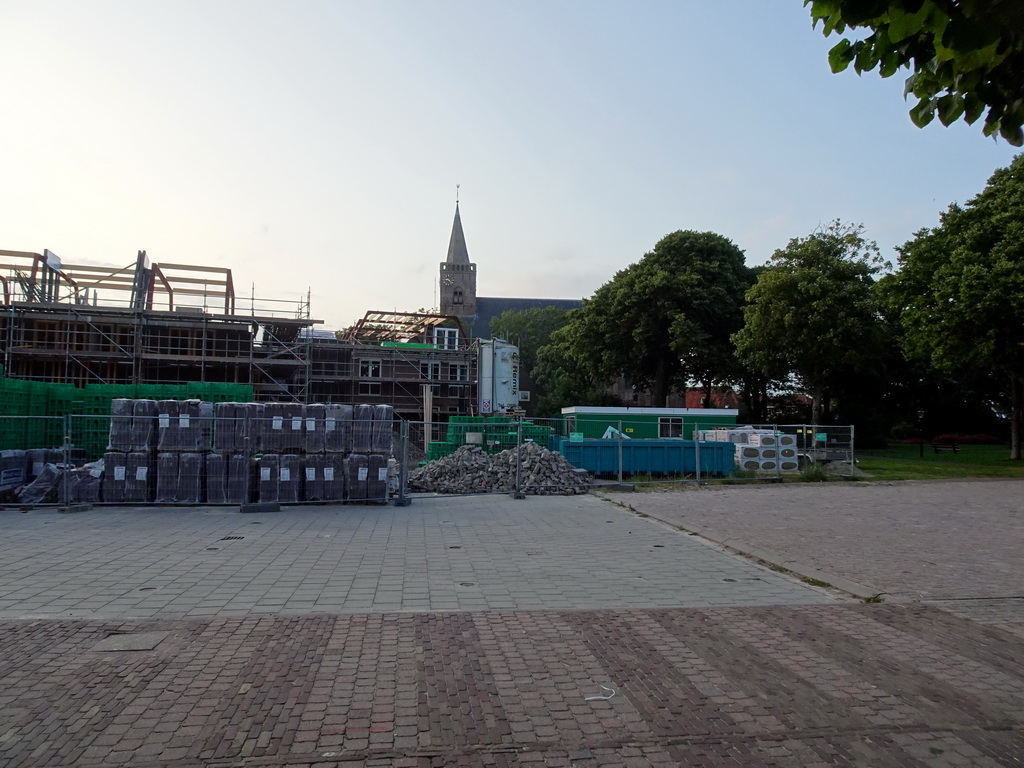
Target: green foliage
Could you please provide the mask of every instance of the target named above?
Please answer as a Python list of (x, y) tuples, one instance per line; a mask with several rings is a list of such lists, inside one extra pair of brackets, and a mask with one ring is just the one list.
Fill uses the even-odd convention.
[(604, 380), (594, 378), (567, 353), (568, 345), (564, 338), (566, 332), (564, 328), (552, 333), (551, 343), (542, 347), (538, 353), (538, 362), (532, 373), (541, 393), (535, 404), (535, 413), (543, 415), (560, 415), (561, 408), (574, 405), (589, 406), (619, 406), (622, 402), (609, 393)]
[(930, 360), (936, 366), (950, 370), (971, 369), (997, 374), (1007, 381), (1012, 403), (1013, 457), (1020, 457), (1020, 383), (1024, 377), (1024, 155), (1019, 155), (1008, 168), (997, 170), (983, 192), (961, 207), (953, 204), (941, 218), (939, 227), (919, 231), (913, 239), (899, 248), (899, 272), (881, 281), (878, 288), (888, 311), (898, 318), (904, 332), (904, 344), (909, 354)]
[(807, 237), (791, 240), (786, 248), (775, 252), (768, 266), (748, 293), (744, 327), (733, 337), (740, 360), (752, 369), (774, 379), (783, 380), (794, 374), (814, 399), (813, 422), (821, 421), (825, 390), (874, 359), (881, 343), (881, 327), (872, 290), (875, 275), (885, 266), (874, 243), (863, 239), (863, 228), (835, 221), (826, 228)]
[(672, 385), (688, 379), (711, 383), (729, 378), (734, 366), (730, 336), (742, 323), (741, 309), (747, 277), (743, 254), (729, 239), (711, 232), (678, 231), (663, 238), (638, 262), (618, 272), (611, 281), (600, 287), (579, 311), (572, 313), (567, 327), (560, 333), (563, 352), (595, 381), (608, 381), (622, 374), (637, 388), (651, 388), (655, 404), (663, 405)]
[(539, 350), (550, 342), (552, 334), (566, 324), (568, 311), (553, 306), (528, 308), (524, 310), (507, 310), (490, 322), (491, 334), (519, 346), (521, 367), (529, 374), (537, 367)]
[(800, 471), (800, 480), (803, 482), (827, 482), (831, 479), (827, 470), (821, 464), (815, 463), (807, 463)]
[(842, 34), (851, 28), (872, 30), (861, 40), (841, 39), (828, 53), (832, 72), (841, 72), (852, 64), (858, 74), (878, 69), (881, 77), (890, 77), (902, 68), (913, 71), (905, 82), (905, 98), (912, 94), (917, 100), (910, 110), (911, 120), (921, 128), (938, 116), (944, 126), (962, 118), (971, 125), (985, 112), (984, 133), (988, 137), (997, 133), (1016, 147), (1024, 142), (1024, 4), (1018, 0), (807, 0), (815, 27), (820, 20), (824, 35)]

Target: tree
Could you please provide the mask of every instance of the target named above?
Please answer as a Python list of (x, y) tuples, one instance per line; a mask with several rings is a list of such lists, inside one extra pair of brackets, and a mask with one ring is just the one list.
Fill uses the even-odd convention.
[(740, 360), (754, 370), (772, 379), (783, 380), (794, 374), (813, 399), (812, 423), (819, 424), (827, 410), (826, 390), (837, 383), (841, 374), (857, 370), (872, 358), (878, 347), (879, 320), (872, 288), (875, 275), (884, 265), (875, 243), (863, 239), (863, 227), (844, 224), (837, 220), (824, 229), (804, 238), (792, 239), (785, 249), (777, 250), (753, 287), (748, 292), (744, 327), (733, 337)]
[(661, 239), (640, 261), (618, 272), (611, 281), (600, 287), (581, 309), (572, 313), (568, 324), (559, 335), (567, 355), (592, 379), (608, 381), (622, 374), (636, 387), (651, 388), (654, 403), (663, 407), (673, 386), (685, 386), (687, 379), (698, 380), (708, 386), (729, 376), (732, 359), (730, 335), (742, 325), (742, 305), (747, 271), (742, 251), (724, 236), (709, 232), (678, 231)]
[(609, 392), (605, 381), (595, 378), (575, 362), (568, 352), (569, 346), (562, 337), (566, 332), (564, 328), (552, 333), (551, 342), (539, 349), (537, 366), (533, 370), (540, 394), (535, 404), (535, 412), (539, 414), (559, 415), (564, 406), (622, 406), (621, 401)]
[(491, 335), (510, 341), (518, 346), (520, 355), (521, 386), (532, 391), (533, 397), (526, 405), (528, 413), (541, 413), (540, 406), (551, 406), (545, 399), (547, 381), (537, 375), (540, 350), (551, 343), (552, 334), (566, 324), (568, 311), (554, 306), (528, 308), (523, 310), (507, 310), (490, 322)]
[(905, 97), (913, 94), (917, 101), (908, 114), (919, 128), (928, 124), (937, 116), (947, 126), (961, 117), (971, 125), (985, 112), (984, 133), (987, 137), (997, 133), (1014, 146), (1021, 146), (1024, 141), (1024, 7), (1020, 0), (807, 0), (815, 27), (821, 20), (825, 36), (844, 33), (848, 29), (871, 29), (865, 38), (853, 41), (845, 37), (828, 52), (832, 72), (843, 71), (852, 63), (857, 74), (878, 69), (881, 76), (887, 78), (904, 68), (913, 70), (905, 84)]
[(1021, 416), (1024, 375), (1024, 155), (1018, 155), (1010, 166), (996, 171), (980, 194), (961, 207), (953, 204), (941, 217), (939, 227), (919, 231), (913, 239), (899, 248), (899, 270), (879, 286), (889, 305), (898, 311), (908, 353), (930, 359), (934, 364), (948, 370), (967, 369), (986, 371), (1003, 377), (1011, 403), (1011, 459), (1021, 459)]

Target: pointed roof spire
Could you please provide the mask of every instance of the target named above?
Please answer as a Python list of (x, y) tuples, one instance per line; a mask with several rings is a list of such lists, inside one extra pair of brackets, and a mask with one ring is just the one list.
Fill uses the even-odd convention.
[(453, 225), (447, 256), (446, 263), (451, 264), (471, 264), (461, 222), (458, 199), (457, 197), (455, 215)]

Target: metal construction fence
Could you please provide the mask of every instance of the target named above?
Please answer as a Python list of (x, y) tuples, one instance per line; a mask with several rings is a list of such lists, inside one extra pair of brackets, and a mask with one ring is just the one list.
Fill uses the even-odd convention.
[[(509, 416), (459, 417), (433, 422), (395, 420), (389, 408), (373, 418), (373, 406), (363, 406), (362, 419), (334, 420), (325, 406), (288, 405), (277, 416), (233, 417), (228, 403), (217, 404), (216, 413), (184, 402), (175, 414), (158, 413), (144, 400), (133, 412), (112, 415), (0, 416), (0, 502), (34, 506), (83, 503), (185, 505), (236, 505), (253, 502), (304, 503), (407, 503), (412, 492), (451, 494), (547, 494), (580, 492), (585, 477), (635, 484), (658, 483), (698, 484), (719, 478), (739, 482), (778, 481), (810, 464), (830, 464), (835, 475), (854, 474), (854, 432), (851, 426), (769, 425), (725, 425), (694, 420), (656, 423), (615, 419), (585, 428), (566, 420), (521, 419)], [(552, 458), (538, 446), (561, 455)]]

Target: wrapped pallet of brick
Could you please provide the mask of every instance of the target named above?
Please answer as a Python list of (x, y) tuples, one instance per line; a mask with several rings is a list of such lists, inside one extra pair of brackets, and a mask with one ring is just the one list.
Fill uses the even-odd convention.
[(152, 502), (153, 497), (153, 486), (154, 478), (152, 454), (139, 452), (131, 452), (127, 454), (124, 499), (125, 503), (140, 504)]
[(237, 413), (239, 431), (237, 437), (236, 452), (253, 455), (267, 449), (263, 445), (263, 438), (268, 427), (268, 423), (265, 418), (265, 408), (263, 404), (251, 403), (240, 403)]
[(206, 502), (213, 505), (228, 504), (227, 493), (227, 467), (228, 463), (225, 456), (220, 453), (210, 453), (205, 456)]
[(248, 503), (253, 495), (252, 491), (255, 463), (247, 454), (234, 454), (228, 460), (227, 499), (230, 504), (241, 504)]
[(198, 452), (206, 452), (212, 449), (213, 441), (214, 417), (214, 410), (213, 403), (200, 400), (199, 405), (198, 428), (197, 432), (198, 442), (193, 451)]
[(389, 454), (392, 448), (394, 425), (394, 408), (390, 405), (375, 405), (373, 411), (373, 415), (371, 431), (371, 452)]
[(279, 480), (280, 458), (278, 454), (266, 453), (259, 458), (258, 469), (257, 494), (260, 502), (279, 502)]
[(241, 404), (230, 402), (219, 402), (214, 405), (214, 422), (212, 450), (217, 453), (226, 454), (241, 450), (240, 443), (240, 414), (244, 414)]
[(345, 500), (345, 460), (341, 454), (326, 454), (325, 463), (323, 469), (324, 494), (327, 501), (339, 502)]
[(358, 453), (352, 453), (345, 460), (346, 499), (350, 502), (359, 503), (365, 502), (368, 497), (368, 480), (369, 468), (367, 455)]
[(326, 404), (307, 404), (305, 408), (303, 439), (303, 451), (307, 454), (323, 453), (326, 449), (325, 419), (326, 415)]
[(133, 400), (125, 398), (118, 398), (111, 401), (111, 415), (110, 419), (108, 449), (110, 451), (126, 452), (132, 449)]
[(302, 472), (300, 456), (296, 454), (281, 454), (280, 458), (279, 473), (279, 501), (283, 503), (299, 502), (301, 498)]
[(367, 463), (368, 468), (366, 498), (367, 502), (380, 503), (386, 502), (388, 497), (388, 465), (386, 456), (376, 453), (368, 456)]
[(303, 481), (302, 492), (303, 501), (315, 502), (326, 501), (323, 472), (327, 462), (327, 454), (306, 454), (302, 462)]
[(375, 406), (362, 404), (354, 406), (353, 417), (353, 434), (352, 453), (365, 454), (372, 452), (373, 411)]
[(157, 451), (175, 451), (180, 450), (179, 433), (179, 418), (180, 406), (179, 401), (171, 400), (162, 400), (157, 402)]
[(157, 419), (158, 403), (153, 400), (140, 399), (133, 401), (132, 427), (131, 436), (131, 451), (144, 452), (154, 449), (156, 445)]
[(203, 454), (192, 452), (180, 453), (176, 499), (179, 503), (195, 505), (203, 502), (204, 473), (205, 463)]
[(203, 450), (204, 441), (209, 435), (209, 429), (208, 418), (212, 418), (212, 409), (204, 409), (201, 400), (186, 400), (180, 402), (178, 420), (178, 447), (173, 450), (197, 452)]
[(261, 437), (260, 444), (260, 450), (265, 452), (278, 454), (284, 450), (286, 444), (287, 414), (284, 403), (265, 403), (264, 407), (260, 430)]
[(325, 450), (330, 453), (349, 453), (352, 449), (352, 438), (353, 406), (346, 404), (327, 403), (325, 407), (324, 422), (325, 444)]
[(174, 503), (177, 499), (177, 492), (179, 465), (179, 454), (170, 452), (162, 452), (157, 455), (156, 464), (156, 490), (154, 499), (156, 503)]
[(277, 436), (280, 442), (277, 450), (281, 453), (301, 453), (303, 446), (304, 412), (304, 405), (300, 403), (288, 402), (290, 403), (276, 403), (277, 411), (282, 418), (282, 427)]
[(123, 452), (108, 452), (103, 455), (104, 467), (101, 493), (103, 501), (113, 503), (123, 503), (125, 499), (125, 489), (127, 473), (127, 454)]

